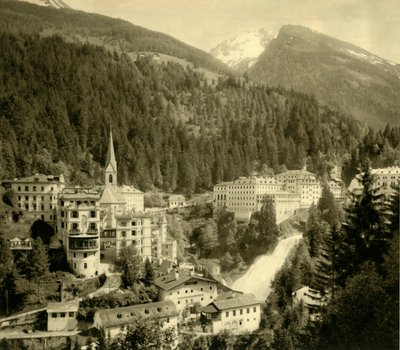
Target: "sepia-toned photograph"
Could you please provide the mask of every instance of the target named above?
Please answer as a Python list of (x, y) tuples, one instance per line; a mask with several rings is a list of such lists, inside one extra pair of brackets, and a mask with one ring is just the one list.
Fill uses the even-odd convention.
[(399, 350), (400, 120), (400, 3), (396, 0), (47, 0), (0, 0), (0, 350)]

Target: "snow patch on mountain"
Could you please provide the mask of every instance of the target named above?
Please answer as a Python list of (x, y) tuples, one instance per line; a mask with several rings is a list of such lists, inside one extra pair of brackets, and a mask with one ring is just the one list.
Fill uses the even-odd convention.
[(377, 56), (372, 55), (368, 55), (364, 53), (360, 52), (352, 51), (354, 50), (347, 49), (346, 51), (352, 55), (364, 60), (368, 61), (368, 62), (376, 65), (377, 64), (384, 64), (385, 61)]
[(232, 68), (241, 69), (246, 69), (254, 64), (261, 53), (262, 53), (269, 42), (276, 37), (272, 32), (268, 32), (263, 29), (256, 31), (250, 31), (244, 32), (231, 39), (224, 41), (209, 51), (215, 57), (223, 62)]
[(18, 1), (23, 1), (31, 3), (37, 5), (42, 6), (46, 6), (56, 8), (70, 8), (70, 6), (66, 4), (63, 0), (20, 0)]

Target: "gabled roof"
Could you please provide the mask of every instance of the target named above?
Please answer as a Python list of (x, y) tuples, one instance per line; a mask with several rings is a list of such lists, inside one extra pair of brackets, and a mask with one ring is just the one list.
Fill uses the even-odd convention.
[(168, 199), (168, 201), (185, 201), (185, 197), (182, 195), (171, 195)]
[(177, 317), (179, 313), (173, 301), (163, 301), (157, 302), (130, 306), (111, 309), (99, 310), (97, 312), (102, 322), (102, 326), (106, 328), (119, 326), (130, 323), (133, 319), (138, 317), (160, 319), (170, 317)]
[(79, 308), (79, 301), (80, 300), (76, 299), (75, 300), (64, 302), (54, 302), (48, 303), (47, 308), (47, 312), (77, 312)]
[(118, 188), (112, 185), (108, 184), (104, 186), (104, 189), (100, 199), (100, 203), (103, 204), (115, 204), (126, 203), (126, 202), (122, 195), (118, 192)]
[(64, 176), (62, 175), (52, 175), (37, 174), (27, 177), (14, 179), (12, 182), (31, 183), (64, 183)]
[(208, 305), (212, 305), (219, 311), (251, 306), (262, 304), (262, 302), (256, 299), (253, 294), (242, 294), (236, 295), (229, 293), (225, 296), (221, 296)]
[(182, 271), (179, 271), (179, 274), (177, 278), (176, 277), (175, 271), (172, 272), (168, 274), (157, 278), (154, 282), (155, 285), (160, 288), (164, 290), (170, 290), (191, 280), (195, 280), (206, 281), (218, 284), (219, 282), (215, 280), (207, 278), (202, 277), (197, 275), (190, 275), (190, 273)]

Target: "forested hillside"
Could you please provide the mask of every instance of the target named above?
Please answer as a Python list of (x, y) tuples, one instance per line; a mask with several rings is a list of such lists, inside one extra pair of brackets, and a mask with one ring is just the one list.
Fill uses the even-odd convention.
[(229, 68), (206, 52), (186, 44), (168, 35), (143, 28), (126, 21), (96, 14), (87, 13), (70, 9), (57, 9), (49, 7), (39, 6), (28, 3), (11, 0), (0, 0), (0, 31), (31, 34), (38, 34), (45, 36), (56, 34), (63, 36), (68, 41), (95, 44), (113, 50), (127, 52), (156, 52), (180, 58), (192, 64), (196, 67), (202, 67), (212, 71), (225, 74), (229, 72)]
[[(156, 63), (147, 57), (134, 62), (125, 55), (119, 55), (91, 45), (67, 43), (57, 36), (46, 38), (36, 36), (0, 34), (0, 138), (1, 142), (0, 165), (0, 178), (11, 178), (37, 172), (48, 173), (64, 172), (71, 181), (82, 184), (93, 178), (101, 181), (101, 167), (104, 166), (109, 126), (113, 126), (120, 182), (137, 184), (144, 191), (153, 185), (166, 190), (195, 191), (209, 188), (219, 181), (228, 180), (268, 167), (278, 170), (284, 165), (289, 168), (300, 168), (307, 162), (308, 168), (321, 174), (335, 161), (347, 160), (351, 171), (357, 164), (357, 151), (362, 135), (361, 127), (351, 119), (322, 107), (311, 97), (283, 90), (247, 85), (232, 78), (225, 78), (211, 85), (198, 73), (175, 63)], [(387, 128), (386, 134), (394, 133), (391, 140), (398, 143), (398, 129)], [(387, 148), (398, 147), (381, 134)], [(379, 146), (370, 149), (379, 154)]]
[(337, 110), (349, 114), (368, 125), (381, 129), (385, 127), (387, 123), (398, 126), (400, 121), (399, 109), (400, 105), (400, 66), (389, 62), (356, 46), (301, 26), (286, 25), (282, 27), (276, 40), (272, 40), (253, 66), (248, 70), (248, 76), (255, 81), (264, 83), (273, 86), (280, 86), (316, 96), (317, 100), (324, 104), (332, 106)]

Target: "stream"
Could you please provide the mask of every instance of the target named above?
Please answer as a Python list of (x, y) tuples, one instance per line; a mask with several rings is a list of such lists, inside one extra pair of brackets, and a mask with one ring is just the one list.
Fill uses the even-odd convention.
[(261, 301), (265, 300), (269, 294), (271, 290), (270, 284), (276, 274), (283, 265), (290, 251), (302, 238), (302, 234), (297, 234), (280, 240), (274, 250), (270, 253), (257, 257), (254, 262), (243, 276), (236, 280), (231, 287), (232, 289), (244, 292), (245, 293), (252, 293)]

